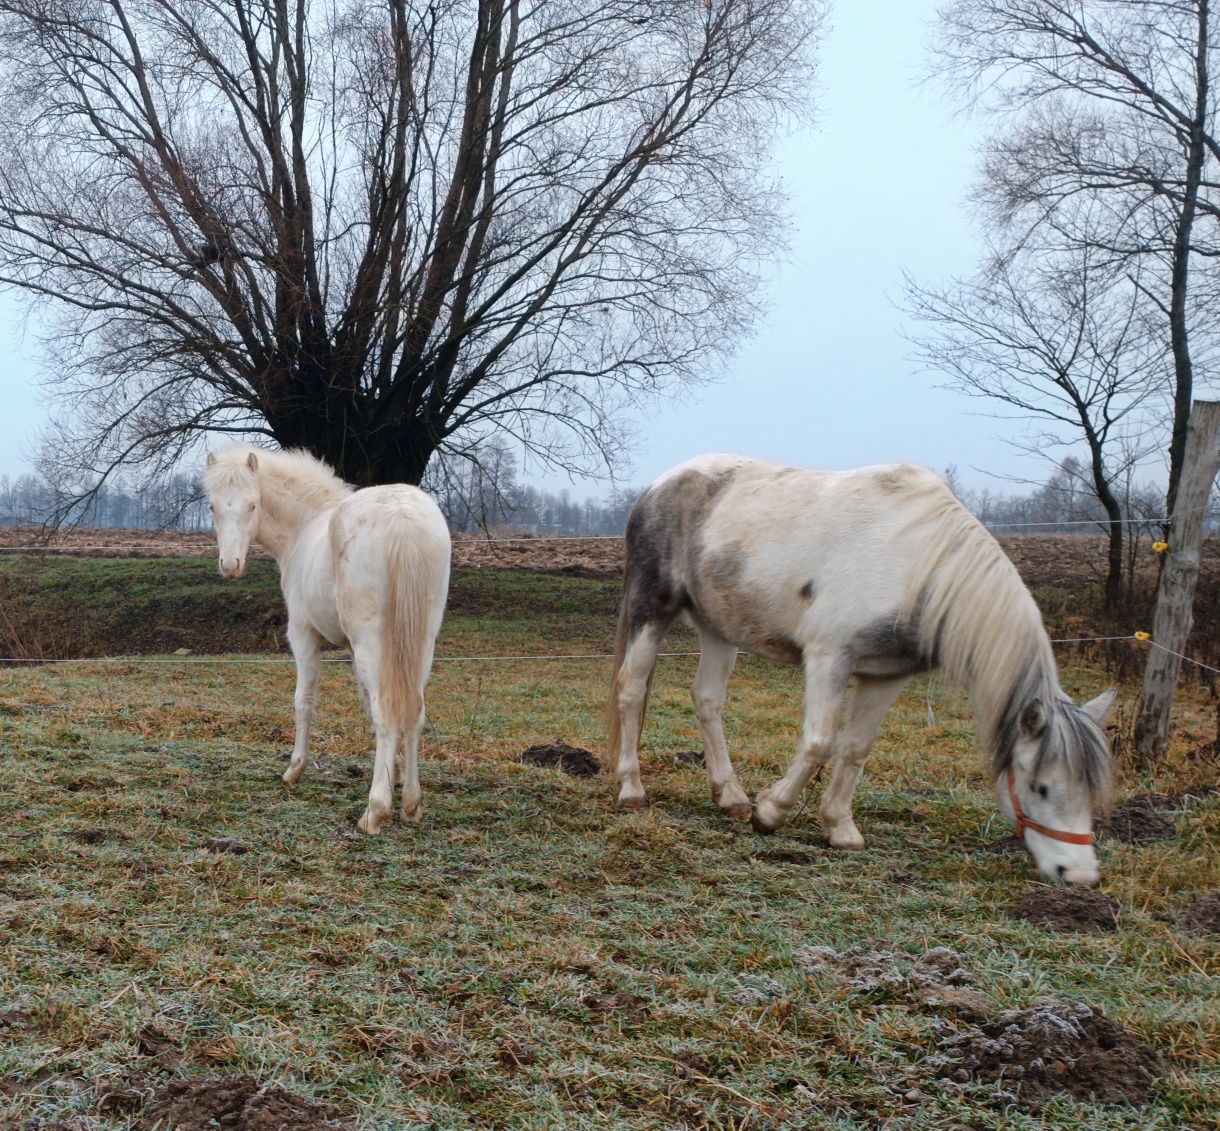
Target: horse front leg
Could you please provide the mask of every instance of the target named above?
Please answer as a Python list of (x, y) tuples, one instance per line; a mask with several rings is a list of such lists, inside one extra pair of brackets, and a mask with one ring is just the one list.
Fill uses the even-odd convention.
[(737, 647), (706, 631), (700, 631), (700, 660), (692, 688), (692, 698), (704, 747), (705, 763), (712, 800), (733, 818), (744, 821), (752, 817), (753, 808), (737, 777), (728, 754), (722, 720), (727, 684), (736, 662)]
[(884, 716), (910, 677), (885, 679), (859, 677), (836, 748), (837, 755), (831, 780), (823, 795), (820, 812), (822, 826), (832, 848), (857, 849), (864, 847), (864, 840), (855, 824), (852, 814), (852, 799), (864, 765)]
[(807, 649), (804, 662), (805, 675), (804, 723), (796, 754), (786, 774), (770, 788), (758, 793), (751, 824), (758, 833), (770, 833), (785, 823), (809, 780), (829, 759), (833, 751), (843, 697), (850, 674), (850, 666), (841, 655)]
[(312, 628), (297, 626), (290, 621), (287, 636), (296, 664), (297, 677), (294, 695), (294, 718), (295, 726), (294, 745), (290, 763), (282, 777), (286, 784), (296, 784), (303, 774), (307, 759), (312, 726), (316, 708), (316, 693), (321, 664), (320, 660), (321, 638)]

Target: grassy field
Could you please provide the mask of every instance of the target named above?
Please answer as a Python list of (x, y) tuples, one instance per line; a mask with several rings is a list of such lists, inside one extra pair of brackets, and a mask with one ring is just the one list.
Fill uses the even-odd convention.
[[(1213, 795), (1181, 810), (1173, 841), (1102, 844), (1103, 887), (1122, 907), (1113, 933), (1058, 934), (1008, 915), (1038, 883), (1027, 858), (994, 850), (1002, 834), (962, 695), (938, 681), (914, 683), (887, 721), (859, 792), (856, 816), (869, 848), (839, 855), (823, 846), (812, 800), (779, 835), (761, 839), (711, 806), (702, 771), (676, 756), (699, 745), (687, 694), (693, 660), (663, 660), (647, 725), (644, 767), (651, 808), (620, 815), (607, 778), (581, 780), (515, 763), (524, 746), (558, 740), (598, 750), (617, 586), (573, 577), (481, 570), (458, 575), (431, 688), (423, 754), (424, 822), (370, 839), (355, 834), (372, 762), (348, 667), (326, 667), (313, 766), (293, 791), (278, 781), (291, 739), (292, 668), (278, 656), (12, 668), (0, 672), (0, 1112), (3, 1128), (154, 1127), (160, 1098), (175, 1082), (253, 1075), (350, 1127), (620, 1127), (1171, 1128), (1215, 1126), (1220, 1085), (1220, 951), (1215, 936), (1185, 930), (1178, 912), (1220, 885), (1220, 801)], [(940, 1079), (932, 1054), (966, 1021), (944, 1007), (807, 969), (799, 955), (809, 945), (890, 950), (898, 969), (935, 946), (951, 948), (992, 1010), (1022, 1007), (1047, 997), (1095, 1005), (1161, 1051), (1166, 1065), (1145, 1107), (1105, 1107), (1057, 1097), (1039, 1108), (993, 1083), (961, 1086)], [(139, 608), (148, 635), (188, 623), (225, 633), (216, 600), (246, 612), (233, 625), (276, 636), (270, 568), (228, 588), (165, 563), (91, 561), (35, 573), (101, 607)], [(797, 673), (744, 658), (732, 686), (725, 724), (743, 782), (753, 794), (783, 769), (798, 725)], [(1201, 695), (1187, 707), (1172, 761), (1152, 777), (1123, 780), (1121, 794), (1198, 785), (1209, 770), (1189, 757), (1214, 708)], [(1106, 685), (1104, 671), (1068, 666), (1064, 686), (1077, 698)], [(584, 654), (588, 659), (495, 661), (480, 656)]]

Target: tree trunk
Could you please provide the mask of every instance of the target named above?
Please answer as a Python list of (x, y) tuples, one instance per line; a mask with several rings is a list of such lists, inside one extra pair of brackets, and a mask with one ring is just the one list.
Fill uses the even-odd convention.
[(1137, 716), (1135, 737), (1139, 762), (1144, 766), (1163, 757), (1166, 750), (1174, 693), (1191, 626), (1193, 598), (1197, 580), (1206, 506), (1211, 486), (1220, 468), (1220, 402), (1196, 401), (1190, 416), (1175, 512), (1171, 520), (1169, 543), (1159, 582), (1149, 650)]
[(1094, 492), (1106, 511), (1108, 522), (1108, 566), (1105, 584), (1105, 609), (1109, 612), (1117, 611), (1123, 604), (1123, 561), (1124, 533), (1121, 507), (1112, 490), (1104, 468), (1101, 443), (1086, 418), (1082, 417), (1085, 427), (1085, 432), (1091, 448)]
[(1195, 88), (1196, 100), (1188, 137), (1183, 195), (1171, 258), (1170, 333), (1174, 372), (1173, 413), (1167, 498), (1167, 514), (1171, 524), (1178, 502), (1180, 481), (1183, 474), (1188, 420), (1192, 418), (1193, 366), (1190, 352), (1187, 301), (1189, 286), (1189, 268), (1192, 252), (1192, 229), (1198, 206), (1198, 198), (1206, 155), (1204, 134), (1209, 112), (1208, 46), (1209, 42), (1209, 0), (1201, 0), (1199, 6), (1195, 58)]
[(1114, 494), (1104, 461), (1105, 432), (1100, 433), (1091, 418), (1087, 407), (1072, 386), (1071, 398), (1076, 406), (1083, 432), (1090, 451), (1090, 464), (1094, 494), (1101, 503), (1107, 515), (1108, 539), (1108, 565), (1105, 586), (1105, 609), (1109, 612), (1116, 612), (1123, 604), (1123, 560), (1124, 534), (1121, 505)]
[(1115, 612), (1121, 608), (1124, 600), (1123, 569), (1124, 532), (1120, 515), (1109, 514), (1110, 519), (1108, 537), (1108, 566), (1105, 584), (1105, 609), (1109, 612)]

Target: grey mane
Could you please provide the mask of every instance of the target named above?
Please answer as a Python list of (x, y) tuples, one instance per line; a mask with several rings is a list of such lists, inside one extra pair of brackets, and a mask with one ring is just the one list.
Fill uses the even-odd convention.
[(926, 568), (917, 575), (903, 615), (918, 626), (921, 653), (938, 661), (950, 677), (968, 687), (981, 730), (992, 753), (994, 777), (1011, 767), (1025, 710), (1039, 703), (1045, 715), (1045, 727), (1040, 736), (1035, 771), (1061, 759), (1071, 779), (1084, 786), (1095, 803), (1104, 803), (1109, 793), (1112, 774), (1108, 745), (1101, 727), (1064, 695), (1059, 684), (1053, 652), (1038, 609), (1010, 559), (989, 532), (947, 491), (929, 494), (927, 510), (915, 521), (929, 526)]
[(1040, 689), (1035, 693), (1027, 681), (1020, 681), (1013, 689), (1012, 695), (1002, 713), (994, 734), (992, 771), (993, 779), (1004, 773), (1013, 763), (1016, 746), (1021, 734), (1021, 717), (1033, 704), (1040, 703), (1045, 713), (1045, 726), (1039, 737), (1033, 767), (1035, 776), (1049, 765), (1062, 761), (1070, 779), (1083, 785), (1095, 806), (1108, 803), (1112, 787), (1112, 757), (1102, 728), (1083, 710), (1056, 689), (1050, 697), (1043, 698)]

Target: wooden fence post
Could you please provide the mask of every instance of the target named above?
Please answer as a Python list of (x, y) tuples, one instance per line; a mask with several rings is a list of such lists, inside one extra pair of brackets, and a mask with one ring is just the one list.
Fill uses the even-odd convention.
[(1195, 401), (1190, 415), (1182, 470), (1168, 540), (1169, 545), (1158, 585), (1150, 644), (1136, 720), (1135, 742), (1141, 766), (1163, 757), (1167, 746), (1171, 710), (1181, 663), (1178, 653), (1184, 653), (1192, 622), (1193, 599), (1199, 570), (1205, 512), (1212, 484), (1220, 468), (1220, 401)]

